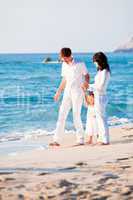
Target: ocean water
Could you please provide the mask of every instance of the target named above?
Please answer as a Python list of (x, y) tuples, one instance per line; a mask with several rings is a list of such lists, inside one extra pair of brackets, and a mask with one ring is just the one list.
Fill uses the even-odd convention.
[[(60, 75), (61, 69), (61, 64), (42, 64), (43, 59), (49, 56), (54, 60), (58, 60), (58, 54), (1, 54), (0, 57), (0, 141), (13, 140), (18, 140), (23, 137), (31, 137), (27, 135), (48, 134), (55, 129), (58, 113), (59, 106), (61, 102), (61, 97), (58, 103), (54, 102), (53, 97), (59, 84), (61, 79)], [(130, 122), (133, 120), (133, 54), (123, 54), (107, 53), (111, 69), (111, 81), (108, 90), (109, 101), (107, 110), (109, 125), (112, 126)], [(75, 60), (85, 62), (91, 77), (91, 84), (93, 82), (96, 71), (95, 67), (92, 62), (92, 58), (93, 54), (82, 54), (74, 54)], [(73, 129), (72, 117), (72, 113), (70, 113), (66, 123), (66, 128), (69, 130)], [(86, 108), (83, 107), (82, 112), (82, 117), (83, 123), (85, 126), (86, 118)]]

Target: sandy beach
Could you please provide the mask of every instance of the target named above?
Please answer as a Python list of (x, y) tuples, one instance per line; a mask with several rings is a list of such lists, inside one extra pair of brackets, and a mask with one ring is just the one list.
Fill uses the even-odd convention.
[[(97, 200), (95, 199), (104, 200), (104, 199), (115, 200), (122, 199), (120, 200), (133, 199), (133, 124), (131, 124), (118, 127), (110, 128), (111, 144), (107, 146), (87, 145), (76, 147), (71, 147), (75, 142), (75, 134), (65, 134), (62, 138), (62, 144), (60, 147), (52, 148), (51, 147), (25, 151), (17, 154), (5, 156), (6, 155), (0, 156), (0, 200), (15, 200), (19, 199), (30, 200), (41, 200), (45, 199), (62, 200), (76, 200), (80, 199)], [(51, 140), (53, 136), (46, 136), (42, 135), (34, 140), (47, 142), (47, 145)]]

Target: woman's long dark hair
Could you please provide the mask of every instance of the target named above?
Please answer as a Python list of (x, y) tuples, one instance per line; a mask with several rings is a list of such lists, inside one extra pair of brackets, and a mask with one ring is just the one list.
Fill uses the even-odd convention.
[(99, 67), (98, 66), (98, 70), (102, 70), (105, 69), (111, 73), (110, 67), (108, 63), (108, 60), (106, 56), (103, 52), (98, 52), (94, 54), (93, 58), (93, 62), (97, 62)]

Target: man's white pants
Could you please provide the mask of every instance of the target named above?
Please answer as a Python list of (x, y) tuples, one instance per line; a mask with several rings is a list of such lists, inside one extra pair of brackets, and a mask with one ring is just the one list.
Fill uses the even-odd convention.
[(104, 95), (95, 94), (95, 107), (96, 117), (98, 128), (99, 142), (108, 143), (109, 143), (109, 130), (107, 122), (106, 111), (107, 101), (108, 103), (107, 97), (108, 96)]
[(73, 115), (73, 120), (76, 131), (77, 141), (77, 143), (83, 143), (83, 137), (84, 132), (82, 123), (81, 118), (81, 112), (83, 100), (84, 97), (82, 92), (77, 93), (71, 92), (68, 94), (64, 92), (63, 100), (62, 101), (59, 111), (58, 122), (57, 120), (56, 128), (54, 136), (54, 140), (56, 143), (59, 139), (59, 135), (64, 132), (65, 126), (65, 122), (69, 112), (71, 109), (72, 107)]

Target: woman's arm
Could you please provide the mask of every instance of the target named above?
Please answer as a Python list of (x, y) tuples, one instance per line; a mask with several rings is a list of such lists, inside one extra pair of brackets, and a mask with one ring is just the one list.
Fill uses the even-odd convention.
[(88, 106), (89, 104), (88, 97), (85, 93), (85, 99)]

